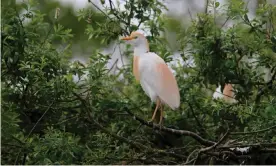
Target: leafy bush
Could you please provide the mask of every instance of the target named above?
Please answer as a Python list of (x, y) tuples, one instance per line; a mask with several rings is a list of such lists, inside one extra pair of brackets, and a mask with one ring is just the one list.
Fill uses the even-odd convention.
[[(256, 18), (249, 20), (242, 3), (236, 0), (227, 5), (224, 14), (228, 18), (236, 21), (233, 27), (225, 29), (214, 18), (223, 15), (199, 14), (188, 28), (184, 28), (179, 24), (176, 28), (168, 23), (178, 22), (161, 14), (166, 8), (162, 3), (156, 0), (144, 1), (128, 0), (125, 5), (126, 11), (119, 11), (111, 1), (102, 4), (106, 10), (100, 12), (106, 21), (87, 21), (86, 34), (88, 39), (99, 39), (102, 45), (108, 44), (119, 37), (138, 29), (143, 25), (149, 28), (151, 34), (148, 38), (150, 43), (150, 50), (157, 53), (168, 62), (172, 60), (169, 55), (175, 51), (169, 48), (166, 39), (161, 34), (173, 27), (178, 37), (177, 46), (184, 62), (192, 56), (196, 66), (182, 65), (175, 67), (181, 98), (181, 105), (178, 111), (171, 111), (166, 107), (165, 123), (163, 127), (147, 122), (150, 117), (153, 106), (139, 85), (134, 80), (130, 66), (125, 65), (117, 75), (111, 75), (105, 66), (111, 55), (103, 55), (100, 50), (94, 50), (87, 64), (69, 61), (74, 34), (71, 30), (60, 24), (57, 17), (53, 22), (45, 19), (45, 14), (36, 8), (38, 4), (34, 1), (15, 5), (15, 1), (5, 1), (2, 16), (1, 70), (2, 114), (1, 142), (2, 150), (2, 164), (269, 164), (276, 163), (276, 130), (276, 90), (275, 86), (276, 64), (275, 6), (264, 4), (258, 8)], [(237, 102), (233, 104), (211, 98), (210, 94), (218, 85), (233, 84)], [(79, 20), (93, 20), (90, 9), (84, 9), (79, 12)], [(263, 78), (264, 69), (272, 73), (267, 81)], [(128, 46), (125, 55), (131, 59), (131, 51)], [(133, 25), (131, 21), (135, 17), (138, 21), (138, 25)], [(209, 2), (215, 8), (220, 7), (219, 3)], [(123, 75), (124, 80), (117, 79)], [(73, 80), (76, 75), (79, 81)], [(243, 153), (240, 148), (246, 148)], [(90, 5), (95, 5), (91, 0)]]

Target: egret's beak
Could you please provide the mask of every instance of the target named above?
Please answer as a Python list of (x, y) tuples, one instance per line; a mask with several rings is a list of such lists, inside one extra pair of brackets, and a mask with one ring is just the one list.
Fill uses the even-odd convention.
[(121, 38), (121, 40), (132, 40), (134, 38), (130, 36), (126, 37)]

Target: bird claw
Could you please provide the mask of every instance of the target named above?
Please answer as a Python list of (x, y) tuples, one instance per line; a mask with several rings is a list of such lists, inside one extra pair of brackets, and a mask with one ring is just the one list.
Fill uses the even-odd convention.
[[(153, 120), (152, 119), (146, 122), (149, 124), (153, 124)], [(154, 128), (154, 125), (151, 126)]]
[(159, 122), (158, 126), (159, 124), (159, 130), (161, 130), (162, 126), (163, 126), (161, 122)]
[[(160, 131), (163, 125), (161, 120), (158, 124), (155, 124), (159, 126), (159, 129)], [(153, 121), (152, 119), (146, 122), (149, 123), (149, 124), (154, 122)], [(154, 125), (153, 126), (154, 128)]]

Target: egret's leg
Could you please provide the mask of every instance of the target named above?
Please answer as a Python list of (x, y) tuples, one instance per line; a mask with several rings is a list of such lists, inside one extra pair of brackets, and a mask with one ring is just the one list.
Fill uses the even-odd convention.
[(160, 105), (161, 109), (160, 110), (160, 119), (159, 123), (160, 127), (160, 129), (163, 121), (163, 108), (161, 104)]
[(156, 107), (154, 111), (153, 115), (150, 121), (148, 122), (152, 122), (155, 118), (157, 111), (160, 105), (160, 101), (158, 97), (156, 101)]

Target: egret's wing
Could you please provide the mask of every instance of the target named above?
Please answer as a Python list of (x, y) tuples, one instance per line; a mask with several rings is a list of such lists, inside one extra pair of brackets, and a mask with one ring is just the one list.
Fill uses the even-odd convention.
[(224, 100), (229, 103), (233, 103), (236, 102), (234, 98), (234, 94), (232, 85), (230, 84), (226, 84), (223, 90)]
[(232, 85), (231, 84), (227, 84), (227, 86), (226, 84), (223, 90), (223, 92), (221, 92), (221, 87), (219, 84), (219, 88), (218, 86), (216, 90), (213, 94), (213, 98), (216, 99), (225, 99), (223, 100), (229, 103), (234, 103), (237, 101), (234, 98), (234, 94)]
[(164, 61), (157, 55), (153, 53), (146, 53), (149, 55), (142, 61), (141, 62), (140, 70), (141, 76), (141, 81), (145, 81), (148, 86), (154, 91), (155, 91), (162, 101), (169, 105), (172, 109), (178, 108), (180, 104), (180, 98), (178, 86), (176, 80), (174, 76)]

